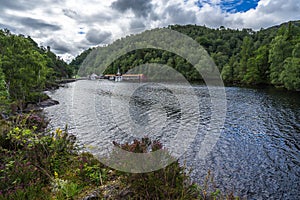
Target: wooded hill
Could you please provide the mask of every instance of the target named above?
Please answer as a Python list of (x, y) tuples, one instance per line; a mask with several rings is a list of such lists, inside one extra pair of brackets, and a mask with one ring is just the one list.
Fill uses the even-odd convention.
[(5, 107), (8, 103), (14, 102), (23, 103), (32, 101), (35, 102), (42, 96), (41, 92), (50, 84), (56, 80), (62, 78), (67, 78), (72, 76), (74, 71), (70, 66), (52, 52), (51, 53), (50, 47), (39, 47), (37, 43), (32, 39), (23, 35), (14, 35), (8, 29), (4, 30), (0, 30), (0, 111), (2, 110), (1, 107)]
[[(270, 84), (279, 87), (284, 87), (290, 90), (300, 90), (300, 21), (292, 21), (273, 27), (256, 31), (249, 29), (235, 30), (223, 27), (216, 29), (212, 29), (204, 26), (190, 25), (171, 25), (166, 28), (175, 30), (192, 38), (202, 45), (212, 58), (218, 67), (225, 82), (231, 84), (255, 85), (266, 84)], [(115, 73), (119, 67), (122, 73), (126, 73), (129, 69), (142, 64), (149, 63), (155, 63), (166, 64), (172, 67), (181, 73), (189, 80), (198, 80), (202, 78), (197, 71), (184, 59), (170, 52), (154, 49), (144, 49), (133, 51), (122, 56), (108, 67), (104, 73)], [(120, 39), (111, 44), (106, 47), (99, 47), (95, 49), (89, 49), (84, 52), (73, 60), (72, 64), (78, 68), (90, 52), (93, 52), (94, 56), (99, 57), (95, 60), (101, 59), (101, 55), (95, 53), (95, 51), (101, 52), (105, 49), (114, 48), (120, 43), (125, 43), (130, 41), (130, 37), (138, 37), (144, 33)], [(85, 73), (93, 73), (98, 66), (94, 63), (87, 63), (91, 65), (89, 69), (85, 69)]]

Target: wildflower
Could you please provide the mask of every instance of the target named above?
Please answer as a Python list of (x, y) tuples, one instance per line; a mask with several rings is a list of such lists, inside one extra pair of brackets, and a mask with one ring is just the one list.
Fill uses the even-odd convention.
[(62, 131), (59, 127), (56, 131), (57, 136), (60, 138), (62, 137)]
[(55, 170), (54, 175), (55, 179), (59, 178), (58, 177), (58, 174)]
[(21, 132), (20, 131), (19, 127), (16, 127), (14, 131), (17, 133)]

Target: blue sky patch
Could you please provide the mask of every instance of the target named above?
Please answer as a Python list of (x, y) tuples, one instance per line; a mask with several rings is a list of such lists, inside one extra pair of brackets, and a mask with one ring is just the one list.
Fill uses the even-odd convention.
[[(216, 5), (219, 5), (223, 11), (228, 12), (234, 13), (239, 12), (245, 12), (253, 8), (256, 8), (260, 0), (220, 0), (222, 1), (218, 4)], [(208, 4), (213, 5), (213, 4), (211, 0), (198, 0), (198, 1), (194, 3), (200, 8), (203, 7), (203, 4)], [(187, 0), (183, 0), (185, 1)]]
[(222, 10), (224, 10), (228, 12), (234, 12), (232, 13), (239, 12), (245, 12), (253, 8), (256, 8), (258, 4), (259, 0), (238, 0), (228, 1), (224, 0), (226, 1), (222, 1), (221, 6)]

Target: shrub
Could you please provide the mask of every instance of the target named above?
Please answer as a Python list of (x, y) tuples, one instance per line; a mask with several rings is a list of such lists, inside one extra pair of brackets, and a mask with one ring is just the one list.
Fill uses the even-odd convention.
[(44, 120), (32, 115), (26, 116), (21, 115), (14, 119), (10, 126), (12, 126), (10, 130), (1, 134), (1, 137), (5, 139), (5, 143), (1, 143), (0, 150), (0, 183), (0, 193), (8, 198), (17, 191), (21, 195), (26, 193), (26, 189), (35, 186), (33, 185), (42, 186), (47, 186), (51, 180), (52, 175), (55, 171), (64, 172), (69, 166), (70, 161), (73, 156), (77, 155), (78, 149), (75, 143), (75, 137), (60, 129), (51, 134), (37, 131), (38, 127)]
[(49, 121), (40, 113), (32, 113), (28, 114), (20, 114), (16, 116), (15, 116), (11, 119), (13, 123), (13, 126), (22, 128), (26, 128), (33, 129), (37, 132), (44, 132), (47, 127), (49, 123)]
[[(32, 115), (23, 115), (13, 118), (11, 122), (7, 122), (7, 126), (4, 132), (0, 133), (1, 137), (0, 146), (0, 200), (5, 199), (51, 199), (52, 197), (56, 199), (71, 199), (80, 193), (85, 186), (90, 186), (94, 187), (101, 184), (107, 180), (107, 169), (98, 160), (88, 153), (80, 153), (80, 149), (76, 143), (76, 138), (65, 130), (58, 129), (53, 132), (49, 132), (40, 126), (45, 120), (31, 114)], [(40, 130), (37, 126), (41, 127)]]
[[(153, 172), (145, 173), (123, 173), (121, 177), (122, 184), (129, 186), (130, 194), (128, 198), (133, 199), (197, 199), (199, 193), (197, 187), (197, 185), (192, 183), (188, 175), (187, 169), (185, 166), (181, 166), (179, 162), (177, 161), (166, 167)], [(152, 142), (150, 138), (145, 137), (140, 141), (136, 140), (131, 144), (126, 143), (122, 145), (115, 142), (114, 141), (114, 145), (128, 151), (138, 153), (147, 153), (163, 149), (161, 143), (157, 141)]]

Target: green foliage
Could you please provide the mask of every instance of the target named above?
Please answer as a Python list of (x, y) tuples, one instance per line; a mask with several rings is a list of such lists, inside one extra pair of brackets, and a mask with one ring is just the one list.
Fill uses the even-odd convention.
[[(215, 185), (213, 177), (209, 171), (204, 181), (204, 185), (200, 187), (200, 186), (192, 182), (190, 178), (190, 170), (184, 165), (180, 164), (177, 159), (175, 162), (159, 170), (146, 173), (128, 173), (120, 172), (120, 180), (125, 189), (127, 195), (121, 197), (117, 194), (113, 196), (113, 199), (118, 199), (122, 198), (131, 199), (177, 199), (188, 200), (197, 199), (201, 200), (230, 199), (238, 199), (231, 193), (227, 195), (222, 194), (220, 190)], [(151, 141), (149, 137), (145, 137), (140, 140), (136, 140), (132, 143), (119, 144), (114, 142), (115, 146), (127, 151), (137, 153), (148, 153), (163, 150), (162, 144), (158, 141)], [(127, 159), (125, 158), (115, 158), (116, 154), (112, 153), (113, 159)]]
[[(222, 73), (221, 76), (225, 82), (253, 85), (262, 84), (270, 84), (281, 87), (282, 86), (295, 91), (295, 87), (291, 85), (291, 81), (288, 81), (290, 74), (298, 70), (286, 69), (293, 65), (285, 62), (288, 57), (292, 57), (293, 50), (299, 56), (300, 49), (296, 47), (300, 40), (300, 24), (298, 20), (258, 31), (254, 31), (250, 29), (235, 30), (222, 27), (218, 29), (211, 29), (204, 26), (190, 25), (173, 25), (168, 28), (185, 34), (192, 38), (202, 45), (212, 58)], [(198, 80), (203, 78), (199, 74), (188, 62), (177, 55), (160, 50), (151, 49), (141, 49), (130, 52), (120, 57), (112, 63), (106, 63), (109, 65), (104, 74), (116, 73), (118, 68), (124, 73), (136, 66), (147, 63), (156, 63), (165, 64), (175, 69), (183, 75), (188, 80)], [(89, 52), (94, 59), (85, 61), (85, 68), (78, 72), (85, 74), (90, 74), (96, 72), (99, 67), (99, 61), (106, 59), (103, 56), (124, 44), (130, 46), (132, 37), (140, 39), (143, 38), (143, 33), (137, 35), (128, 37), (117, 40), (113, 44), (106, 47), (99, 47), (92, 50), (87, 50), (73, 61), (74, 65), (79, 66), (87, 56)], [(176, 43), (181, 41), (166, 41), (166, 43)], [(293, 83), (298, 78), (293, 77)], [(160, 37), (164, 38), (166, 36), (162, 35)], [(146, 39), (151, 41), (151, 37)]]
[(0, 187), (0, 192), (7, 194), (19, 188), (23, 189), (33, 184), (39, 184), (43, 185), (50, 181), (51, 175), (56, 171), (62, 171), (68, 167), (68, 159), (77, 151), (71, 136), (59, 129), (51, 135), (47, 134), (47, 135), (37, 132), (37, 126), (28, 125), (33, 122), (27, 122), (31, 119), (30, 116), (25, 118), (22, 122), (13, 126), (10, 131), (6, 133), (2, 133), (2, 138), (5, 138), (5, 143), (2, 143), (0, 149), (1, 149), (0, 158), (1, 162), (0, 166), (1, 172), (0, 178), (3, 183)]
[[(9, 95), (8, 91), (6, 87), (5, 77), (3, 73), (1, 67), (0, 69), (0, 113), (2, 113), (8, 110), (9, 98), (8, 100)], [(1, 59), (0, 62), (1, 64)]]
[(257, 65), (256, 62), (255, 58), (249, 58), (247, 62), (247, 70), (245, 74), (244, 76), (243, 74), (243, 78), (242, 82), (243, 82), (247, 84), (258, 84), (262, 82), (259, 70)]
[(299, 36), (300, 30), (298, 27), (294, 27), (290, 22), (287, 28), (283, 28), (278, 34), (272, 41), (271, 46), (269, 60), (271, 62), (270, 69), (270, 75), (271, 83), (277, 86), (282, 86), (282, 85), (286, 88), (290, 90), (299, 90), (299, 80), (300, 74), (299, 69), (300, 47), (299, 42), (300, 38)]
[[(0, 200), (21, 200), (25, 199), (36, 200), (50, 200), (50, 196), (47, 195), (47, 190), (46, 192), (44, 187), (43, 189), (43, 185), (36, 184), (32, 184), (30, 185), (29, 185), (24, 188), (20, 187), (9, 193), (9, 195), (3, 194), (2, 195), (0, 191)], [(27, 173), (27, 171), (24, 171), (24, 173)]]
[[(131, 193), (130, 199), (196, 199), (199, 195), (195, 185), (190, 180), (185, 166), (180, 166), (180, 163), (177, 161), (166, 167), (162, 169), (155, 171), (147, 173), (134, 174), (130, 173), (124, 173), (121, 180), (123, 184), (128, 186)], [(127, 144), (122, 145), (115, 143), (114, 144), (124, 150), (136, 153), (144, 153), (156, 151), (162, 149), (162, 145), (157, 141), (152, 142), (149, 138), (144, 138), (140, 141), (136, 140), (131, 144), (125, 143)]]
[(77, 168), (77, 172), (81, 180), (84, 182), (97, 185), (103, 185), (104, 182), (108, 180), (108, 169), (95, 158), (92, 154), (86, 153), (82, 153), (75, 159), (79, 162), (76, 163), (79, 164), (76, 168)]
[(71, 61), (70, 66), (73, 66), (74, 70), (74, 75), (77, 75), (78, 69), (79, 71), (80, 66), (89, 53), (94, 49), (90, 48), (86, 50), (79, 55), (74, 59)]
[(36, 91), (41, 91), (44, 87), (46, 77), (49, 72), (46, 66), (46, 62), (44, 56), (35, 49), (29, 41), (25, 38), (20, 36), (12, 35), (8, 32), (5, 36), (0, 38), (0, 43), (2, 47), (0, 51), (1, 59), (1, 67), (5, 75), (5, 79), (6, 83), (10, 96), (14, 100), (21, 100), (26, 101), (30, 92), (35, 90)]
[(299, 91), (300, 89), (300, 58), (290, 57), (286, 59), (284, 63), (284, 69), (283, 71), (280, 75), (280, 79), (283, 83), (286, 88), (290, 90), (294, 90)]
[[(60, 129), (52, 133), (46, 132), (36, 127), (44, 127), (38, 123), (43, 123), (44, 120), (37, 120), (31, 115), (18, 117), (10, 122), (10, 129), (0, 133), (0, 200), (5, 199), (76, 199), (84, 194), (87, 188), (100, 188), (101, 193), (106, 193), (110, 190), (114, 191), (111, 198), (126, 197), (133, 199), (225, 199), (217, 188), (209, 189), (208, 183), (201, 187), (191, 182), (187, 168), (181, 165), (177, 161), (162, 169), (153, 172), (140, 174), (134, 174), (119, 172), (109, 169), (99, 162), (92, 154), (81, 151), (76, 144), (75, 137)], [(145, 153), (162, 149), (161, 143), (157, 141), (152, 141), (148, 138), (143, 138), (141, 142), (137, 140), (132, 144), (127, 143), (122, 145), (116, 143), (114, 144), (130, 152)], [(117, 185), (115, 189), (109, 189), (113, 185)], [(234, 199), (233, 194), (230, 198), (226, 196), (226, 199)], [(125, 191), (129, 192), (125, 195), (120, 194)]]
[(58, 58), (55, 54), (50, 51), (50, 48), (46, 49), (43, 47), (39, 47), (30, 37), (26, 37), (22, 35), (16, 36), (18, 35), (11, 34), (9, 30), (0, 30), (0, 106), (6, 103), (2, 103), (7, 98), (11, 101), (21, 102), (20, 105), (24, 105), (25, 103), (36, 99), (36, 98), (45, 88), (47, 83), (56, 79), (65, 77), (67, 78), (73, 76), (73, 71), (72, 67), (66, 64), (63, 60)]
[(227, 65), (224, 66), (222, 70), (221, 75), (222, 79), (229, 81), (227, 82), (232, 82), (234, 78), (234, 71), (233, 67), (227, 64)]
[(238, 79), (242, 81), (247, 71), (247, 69), (249, 66), (253, 67), (253, 63), (251, 63), (248, 61), (249, 59), (252, 55), (252, 51), (253, 43), (252, 38), (249, 37), (249, 36), (245, 36), (247, 37), (244, 37), (243, 42), (241, 48), (240, 56), (241, 58), (238, 70)]
[(269, 58), (269, 62), (271, 63), (270, 68), (270, 73), (271, 83), (275, 85), (281, 85), (282, 83), (283, 82), (279, 78), (284, 69), (284, 62), (286, 58), (290, 56), (291, 52), (291, 48), (288, 42), (284, 36), (278, 36), (273, 40), (272, 40)]
[(47, 124), (43, 118), (34, 114), (22, 115), (15, 117), (8, 122), (8, 127), (0, 135), (0, 199), (72, 199), (80, 193), (85, 186), (96, 185), (102, 185), (107, 179), (107, 169), (96, 159), (90, 153), (79, 153), (80, 149), (76, 144), (75, 137), (71, 135), (65, 130), (58, 129), (52, 133), (45, 130), (45, 125)]
[(58, 57), (52, 52), (51, 51), (50, 47), (47, 47), (47, 50), (44, 50), (44, 54), (46, 55), (47, 59), (47, 67), (52, 70), (48, 77), (51, 79), (53, 79), (70, 78), (75, 74), (74, 68), (70, 65), (69, 65), (63, 60), (59, 57)]
[(55, 195), (57, 200), (73, 199), (73, 197), (74, 197), (81, 191), (79, 187), (76, 183), (70, 182), (71, 181), (61, 179), (57, 177), (55, 177), (52, 181), (51, 183), (52, 191)]

